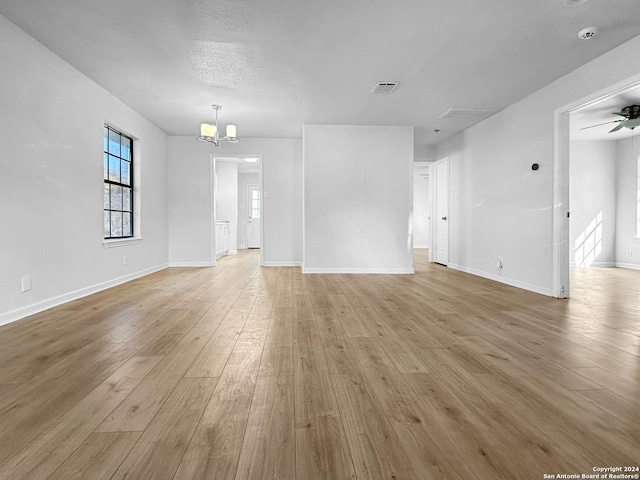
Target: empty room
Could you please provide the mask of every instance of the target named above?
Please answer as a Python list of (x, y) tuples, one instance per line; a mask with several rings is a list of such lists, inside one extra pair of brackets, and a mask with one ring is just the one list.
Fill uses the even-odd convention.
[(636, 0), (542, 0), (537, 2), (335, 1), (186, 1), (1, 0), (0, 13), (0, 480), (408, 479), (640, 479), (640, 125), (640, 3)]

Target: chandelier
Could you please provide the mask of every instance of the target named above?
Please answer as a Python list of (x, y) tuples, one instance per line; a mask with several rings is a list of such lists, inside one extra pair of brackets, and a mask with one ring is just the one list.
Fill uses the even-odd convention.
[(223, 108), (219, 105), (214, 104), (212, 107), (215, 111), (215, 124), (210, 124), (202, 123), (200, 129), (200, 136), (197, 137), (198, 140), (208, 142), (218, 146), (220, 138), (221, 139), (231, 143), (235, 143), (239, 142), (239, 138), (237, 137), (236, 126), (232, 124), (228, 124), (226, 127), (226, 135), (222, 137), (219, 137), (218, 124), (218, 111)]

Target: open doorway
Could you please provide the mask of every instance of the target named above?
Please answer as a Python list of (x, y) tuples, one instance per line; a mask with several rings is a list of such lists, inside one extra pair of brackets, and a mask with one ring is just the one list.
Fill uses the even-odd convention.
[[(211, 195), (212, 207), (212, 256), (216, 261), (223, 256), (237, 254), (239, 250), (250, 248), (260, 249), (260, 264), (263, 264), (263, 226), (264, 218), (261, 199), (262, 183), (262, 159), (260, 154), (248, 154), (235, 156), (216, 156), (211, 158), (212, 166)], [(250, 184), (253, 190), (252, 195), (258, 197), (252, 202), (248, 197), (248, 193)], [(248, 242), (248, 235), (252, 236)]]
[(420, 263), (427, 261), (430, 244), (431, 191), (430, 182), (430, 168), (431, 162), (414, 162), (413, 183), (413, 210), (412, 223), (414, 258), (414, 271), (415, 269), (416, 258), (421, 258)]
[(639, 129), (624, 116), (625, 107), (640, 105), (640, 80), (599, 93), (556, 112), (556, 166), (554, 232), (555, 249), (554, 260), (554, 295), (562, 298), (570, 296), (571, 284), (592, 277), (581, 269), (608, 267), (640, 268), (640, 172), (639, 168), (640, 142)]

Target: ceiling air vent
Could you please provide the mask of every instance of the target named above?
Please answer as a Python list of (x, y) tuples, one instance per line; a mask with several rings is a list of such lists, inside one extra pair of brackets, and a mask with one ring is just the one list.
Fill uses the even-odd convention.
[(396, 88), (400, 82), (378, 82), (374, 87), (371, 92), (373, 95), (378, 93), (383, 94), (389, 94), (393, 92)]
[(450, 108), (438, 117), (438, 119), (455, 120), (480, 120), (485, 118), (496, 112), (495, 110), (477, 109)]
[(585, 3), (590, 0), (563, 0), (563, 4), (568, 7), (575, 7)]

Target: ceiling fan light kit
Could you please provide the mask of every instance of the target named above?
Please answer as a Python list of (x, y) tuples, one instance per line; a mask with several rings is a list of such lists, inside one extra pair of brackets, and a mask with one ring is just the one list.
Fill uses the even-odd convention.
[(621, 130), (623, 128), (628, 128), (633, 131), (636, 127), (640, 126), (640, 105), (631, 105), (626, 107), (625, 107), (619, 112), (612, 112), (612, 114), (624, 117), (624, 119), (616, 120), (581, 128), (583, 130), (599, 126), (614, 123), (618, 124), (608, 132), (611, 133)]
[(197, 140), (211, 143), (216, 146), (218, 146), (220, 140), (224, 140), (230, 143), (235, 143), (239, 142), (239, 138), (237, 136), (237, 130), (236, 126), (232, 124), (227, 124), (224, 137), (219, 137), (218, 122), (218, 111), (222, 109), (220, 105), (213, 104), (212, 107), (215, 111), (215, 124), (202, 123), (200, 127), (200, 134), (197, 138)]

